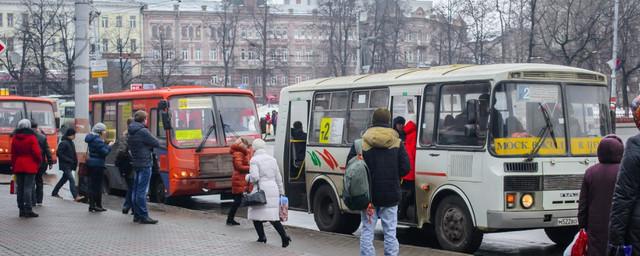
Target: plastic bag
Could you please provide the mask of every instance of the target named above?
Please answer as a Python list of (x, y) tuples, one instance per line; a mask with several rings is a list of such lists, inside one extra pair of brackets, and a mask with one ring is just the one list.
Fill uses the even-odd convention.
[[(581, 256), (586, 255), (587, 236), (585, 231), (583, 230), (585, 229), (580, 229), (580, 230), (574, 237), (574, 238), (564, 251), (563, 256)], [(583, 248), (582, 253), (583, 254), (573, 254), (576, 253), (580, 253), (579, 248)]]
[(10, 194), (14, 194), (16, 193), (15, 188), (15, 182), (16, 178), (15, 175), (11, 175), (10, 188)]
[(281, 196), (280, 199), (279, 213), (280, 221), (285, 222), (288, 220), (288, 198), (285, 196)]

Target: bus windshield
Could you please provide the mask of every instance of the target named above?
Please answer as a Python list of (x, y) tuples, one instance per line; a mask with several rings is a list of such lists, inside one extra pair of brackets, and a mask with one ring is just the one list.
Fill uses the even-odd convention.
[(26, 106), (27, 114), (29, 118), (37, 123), (39, 128), (46, 134), (54, 134), (56, 128), (55, 123), (55, 119), (52, 105), (47, 103), (39, 102), (26, 102)]
[(16, 128), (18, 123), (21, 119), (25, 118), (24, 113), (24, 105), (22, 102), (10, 101), (4, 101), (0, 103), (0, 133), (6, 134), (12, 132)]
[[(566, 98), (568, 102), (564, 104), (560, 84), (505, 83), (497, 86), (494, 95), (494, 105), (492, 111), (492, 123), (491, 132), (493, 140), (490, 146), (497, 156), (527, 156), (539, 142), (541, 135), (547, 127), (543, 107), (548, 112), (554, 136), (546, 136), (537, 155), (543, 156), (566, 155), (568, 149), (572, 155), (595, 155), (600, 138), (607, 133), (606, 88), (599, 86), (571, 85), (566, 86)], [(565, 133), (568, 129), (569, 133), (569, 141)]]
[[(234, 141), (236, 137), (241, 136), (259, 139), (260, 135), (254, 102), (251, 97), (239, 95), (191, 95), (189, 96), (177, 96), (170, 99), (170, 110), (174, 127), (172, 134), (173, 143), (178, 147), (185, 148), (196, 148), (205, 140), (204, 147), (221, 146)], [(218, 133), (224, 133), (226, 138), (226, 142), (222, 142), (218, 141)]]

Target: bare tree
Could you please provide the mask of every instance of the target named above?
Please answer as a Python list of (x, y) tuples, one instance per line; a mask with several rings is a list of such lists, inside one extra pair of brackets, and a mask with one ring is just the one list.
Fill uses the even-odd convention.
[(462, 55), (462, 46), (467, 41), (466, 36), (466, 28), (464, 22), (460, 16), (458, 16), (461, 11), (460, 6), (460, 0), (448, 0), (435, 8), (436, 18), (434, 21), (434, 36), (431, 37), (430, 45), (435, 49), (438, 54), (438, 64), (454, 64), (459, 62)]
[(356, 48), (353, 44), (356, 27), (356, 22), (359, 22), (359, 17), (360, 11), (354, 0), (324, 0), (319, 3), (319, 13), (321, 17), (320, 24), (320, 29), (321, 33), (328, 36), (327, 40), (328, 48), (327, 57), (328, 65), (333, 76), (343, 76), (348, 74), (347, 70), (349, 62)]
[(256, 6), (252, 13), (255, 32), (258, 36), (259, 43), (250, 42), (250, 46), (254, 47), (257, 51), (258, 58), (260, 62), (261, 70), (260, 72), (261, 76), (261, 90), (264, 104), (269, 100), (266, 92), (267, 78), (269, 74), (269, 70), (267, 57), (270, 50), (269, 41), (270, 35), (270, 31), (269, 27), (271, 23), (270, 7), (265, 0), (262, 6)]
[(60, 48), (64, 55), (61, 60), (59, 58), (58, 61), (63, 65), (66, 76), (66, 85), (63, 90), (65, 94), (72, 94), (74, 90), (74, 68), (76, 56), (75, 52), (74, 41), (74, 36), (75, 36), (73, 27), (74, 13), (71, 11), (61, 11), (55, 18), (56, 25), (59, 32), (60, 42)]
[[(111, 44), (115, 45), (115, 53), (117, 54), (116, 59), (118, 71), (118, 81), (122, 90), (127, 89), (132, 82), (136, 78), (133, 74), (133, 70), (141, 63), (139, 61), (135, 61), (136, 59), (137, 44), (132, 37), (132, 29), (128, 28), (125, 32), (117, 31), (116, 34), (111, 36)], [(166, 44), (166, 40), (161, 37), (162, 42)], [(162, 85), (166, 87), (166, 84)], [(124, 35), (124, 37), (120, 36)]]
[(371, 62), (370, 72), (384, 72), (391, 68), (396, 68), (399, 54), (399, 44), (400, 36), (406, 32), (404, 28), (404, 12), (403, 7), (406, 1), (382, 0), (374, 0), (365, 4), (367, 14), (367, 26), (363, 26), (364, 28), (365, 41), (371, 44), (368, 54)]
[(172, 41), (170, 41), (164, 33), (160, 33), (157, 39), (152, 42), (153, 51), (150, 62), (150, 70), (149, 75), (156, 80), (158, 85), (161, 87), (166, 87), (174, 84), (177, 82), (176, 78), (176, 74), (182, 61), (181, 57), (176, 54), (175, 47)]
[(640, 0), (630, 0), (628, 1), (623, 1), (620, 6), (619, 33), (619, 50), (620, 62), (621, 87), (623, 108), (628, 110), (629, 104), (629, 94), (628, 96), (629, 81), (631, 77), (637, 74), (638, 70), (640, 70), (640, 43), (638, 39), (640, 36)]
[(497, 32), (493, 29), (495, 23), (494, 18), (494, 10), (489, 1), (481, 0), (464, 0), (463, 3), (462, 12), (468, 20), (468, 29), (472, 40), (468, 46), (473, 56), (474, 62), (477, 64), (484, 64), (488, 62), (489, 54), (489, 40), (497, 36)]
[[(4, 52), (4, 56), (0, 57), (0, 65), (5, 67), (5, 68), (11, 77), (16, 83), (17, 95), (25, 95), (25, 79), (29, 74), (29, 69), (31, 65), (32, 57), (30, 49), (31, 38), (30, 27), (27, 20), (22, 23), (15, 31), (14, 36), (10, 42), (7, 37), (4, 38), (4, 42), (9, 43), (8, 48)], [(19, 48), (19, 52), (15, 50)]]
[(224, 87), (228, 87), (230, 78), (231, 69), (233, 65), (234, 61), (237, 31), (238, 21), (240, 14), (240, 9), (233, 1), (227, 0), (222, 0), (222, 11), (218, 14), (220, 27), (217, 38), (218, 38), (218, 43), (221, 47), (224, 70)]
[(22, 3), (26, 10), (25, 14), (29, 20), (31, 44), (30, 44), (33, 56), (34, 63), (39, 74), (39, 84), (45, 86), (45, 90), (52, 89), (58, 93), (65, 93), (56, 86), (50, 86), (50, 74), (48, 65), (56, 60), (51, 54), (51, 47), (55, 44), (55, 40), (59, 33), (60, 29), (55, 19), (60, 15), (60, 11), (65, 3), (63, 0), (22, 0)]

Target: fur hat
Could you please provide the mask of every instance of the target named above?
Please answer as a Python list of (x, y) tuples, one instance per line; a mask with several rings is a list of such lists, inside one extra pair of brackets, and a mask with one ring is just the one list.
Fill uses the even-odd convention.
[(102, 133), (102, 132), (106, 131), (107, 128), (105, 124), (101, 123), (96, 123), (92, 129), (92, 132), (98, 134)]
[(18, 122), (17, 128), (31, 128), (31, 121), (28, 119), (23, 119)]
[(372, 118), (372, 125), (375, 126), (383, 126), (388, 127), (390, 123), (391, 115), (389, 111), (385, 108), (379, 108), (374, 111)]
[(252, 146), (254, 149), (255, 150), (265, 149), (266, 145), (266, 142), (264, 140), (260, 139), (257, 139), (252, 142)]

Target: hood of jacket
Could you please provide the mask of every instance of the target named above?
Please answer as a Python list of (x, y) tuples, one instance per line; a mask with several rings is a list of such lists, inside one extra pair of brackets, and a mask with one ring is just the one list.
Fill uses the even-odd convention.
[(140, 130), (146, 128), (142, 123), (137, 122), (133, 121), (128, 127), (128, 134), (134, 134)]
[(30, 128), (19, 128), (14, 131), (12, 137), (13, 135), (14, 140), (20, 141), (24, 141), (25, 140), (31, 135), (36, 135), (35, 131), (34, 131)]
[(390, 128), (382, 127), (372, 127), (367, 130), (362, 137), (364, 143), (363, 146), (363, 150), (369, 149), (369, 147), (374, 148), (379, 148), (386, 149), (390, 148), (399, 147), (401, 142), (398, 133), (394, 130)]
[[(616, 164), (620, 163), (623, 156), (624, 148), (623, 144), (620, 138), (611, 135), (606, 137), (601, 140), (598, 146), (597, 153), (599, 162), (606, 164)], [(627, 143), (637, 143), (630, 140), (631, 141)], [(640, 146), (639, 144), (634, 146)]]
[(96, 134), (92, 133), (91, 133), (86, 136), (84, 141), (88, 144), (89, 144), (95, 141), (100, 140), (101, 140), (100, 136)]
[(247, 153), (247, 149), (243, 147), (238, 144), (232, 144), (230, 147), (230, 153), (232, 154), (236, 152), (239, 152), (246, 155)]
[(417, 128), (416, 124), (412, 121), (410, 121), (406, 123), (404, 127), (404, 133), (408, 135), (411, 134), (415, 133), (417, 132)]

